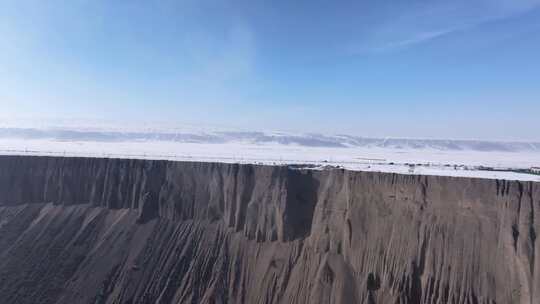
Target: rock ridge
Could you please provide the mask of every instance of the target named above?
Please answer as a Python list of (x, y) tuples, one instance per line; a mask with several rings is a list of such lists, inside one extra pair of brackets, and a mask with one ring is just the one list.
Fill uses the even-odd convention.
[(487, 303), (540, 303), (540, 247), (537, 237), (540, 227), (540, 184), (531, 182), (348, 171), (339, 169), (313, 170), (274, 166), (144, 160), (13, 156), (0, 156), (0, 297), (11, 303)]

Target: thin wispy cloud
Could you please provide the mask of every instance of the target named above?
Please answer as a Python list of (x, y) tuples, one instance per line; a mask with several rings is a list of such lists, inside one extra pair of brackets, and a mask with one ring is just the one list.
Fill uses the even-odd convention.
[(501, 0), (499, 1), (472, 1), (464, 2), (460, 1), (440, 4), (430, 3), (422, 7), (416, 7), (412, 10), (399, 10), (398, 15), (393, 15), (384, 22), (373, 27), (367, 36), (362, 38), (360, 42), (346, 48), (348, 53), (381, 52), (401, 49), (415, 45), (425, 43), (445, 36), (472, 29), (490, 22), (494, 22), (514, 17), (536, 9), (540, 8), (540, 0), (521, 0), (515, 1)]
[(414, 33), (415, 36), (408, 39), (397, 41), (393, 41), (379, 47), (375, 47), (370, 50), (374, 51), (383, 51), (400, 48), (406, 47), (412, 45), (421, 43), (441, 37), (445, 35), (453, 33), (461, 29), (464, 29), (464, 27), (457, 27), (457, 28), (435, 31), (424, 32)]

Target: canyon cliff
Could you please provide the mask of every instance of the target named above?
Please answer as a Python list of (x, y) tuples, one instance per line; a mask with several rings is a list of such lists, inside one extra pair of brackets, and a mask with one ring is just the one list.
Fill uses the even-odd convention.
[(322, 303), (404, 303), (540, 304), (540, 243), (537, 239), (540, 228), (540, 183), (529, 182), (350, 171), (339, 169), (314, 170), (283, 166), (144, 160), (11, 156), (0, 156), (0, 303), (49, 304), (85, 303), (101, 304), (172, 303)]

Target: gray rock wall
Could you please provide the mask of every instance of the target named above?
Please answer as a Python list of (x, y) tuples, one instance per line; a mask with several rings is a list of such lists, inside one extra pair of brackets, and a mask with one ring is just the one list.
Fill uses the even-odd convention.
[(420, 176), (331, 170), (319, 171), (290, 169), (286, 167), (227, 164), (85, 158), (58, 158), (1, 156), (0, 161), (0, 297), (7, 303), (479, 303), (540, 303), (540, 247), (537, 236), (540, 231), (540, 187), (538, 183), (448, 177)]

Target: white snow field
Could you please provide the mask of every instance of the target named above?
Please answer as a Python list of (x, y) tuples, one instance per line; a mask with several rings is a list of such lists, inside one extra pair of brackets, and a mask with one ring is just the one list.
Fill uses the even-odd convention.
[(366, 138), (343, 135), (332, 136), (313, 134), (278, 133), (211, 130), (177, 129), (142, 129), (62, 127), (15, 127), (0, 124), (0, 155), (43, 155), (158, 159), (238, 163), (277, 164), (305, 164), (319, 169), (328, 166), (341, 167), (352, 170), (372, 171), (432, 175), (476, 177), (499, 179), (531, 181), (540, 181), (540, 175), (519, 172), (535, 167), (540, 167), (540, 143), (457, 140), (391, 139)]

